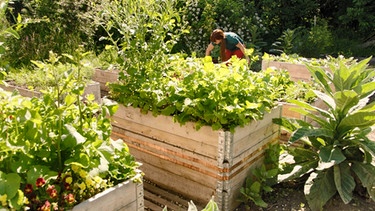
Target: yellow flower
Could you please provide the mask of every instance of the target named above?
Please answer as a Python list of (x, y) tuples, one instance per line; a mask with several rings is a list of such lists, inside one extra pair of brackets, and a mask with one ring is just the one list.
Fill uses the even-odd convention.
[(94, 183), (92, 179), (90, 178), (92, 177), (86, 177), (86, 180), (85, 180), (87, 187), (93, 186), (93, 182)]
[(71, 178), (73, 177), (66, 177), (65, 181), (67, 184), (71, 184), (73, 179)]
[(7, 206), (7, 196), (5, 193), (4, 195), (0, 195), (0, 201), (3, 207)]
[(87, 172), (83, 170), (81, 170), (80, 169), (79, 174), (82, 178), (86, 178), (87, 174)]
[(86, 188), (86, 186), (84, 182), (83, 181), (80, 185), (79, 183), (79, 187), (81, 190), (85, 190)]
[(80, 167), (76, 165), (73, 164), (71, 168), (72, 168), (73, 172), (78, 172), (80, 169)]

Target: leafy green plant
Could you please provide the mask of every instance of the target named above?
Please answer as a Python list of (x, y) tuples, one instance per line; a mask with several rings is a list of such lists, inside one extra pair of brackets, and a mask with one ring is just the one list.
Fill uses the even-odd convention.
[(304, 175), (308, 176), (304, 191), (311, 210), (322, 210), (324, 206), (337, 192), (344, 203), (349, 203), (352, 199), (352, 195), (356, 187), (362, 187), (366, 188), (371, 198), (375, 199), (375, 178), (371, 175), (375, 175), (375, 166), (373, 162), (375, 154), (375, 142), (366, 137), (375, 123), (375, 102), (368, 103), (369, 96), (375, 92), (374, 70), (368, 67), (369, 58), (357, 63), (348, 65), (342, 61), (328, 65), (332, 73), (328, 73), (321, 68), (306, 64), (323, 91), (314, 90), (315, 94), (329, 107), (326, 111), (307, 103), (295, 100), (289, 100), (300, 107), (295, 110), (313, 120), (312, 124), (301, 120), (295, 120), (282, 118), (273, 120), (292, 133), (288, 143), (303, 142), (303, 147), (291, 147), (286, 149), (294, 158), (295, 163), (284, 166), (283, 181), (298, 178)]
[(150, 74), (147, 78), (136, 75), (129, 75), (120, 84), (111, 84), (111, 97), (124, 105), (139, 108), (145, 113), (150, 111), (155, 115), (162, 115), (173, 116), (176, 121), (183, 124), (189, 121), (195, 122), (197, 130), (204, 125), (209, 125), (216, 130), (220, 129), (233, 130), (238, 126), (243, 126), (253, 120), (261, 119), (265, 113), (269, 111), (276, 106), (278, 99), (282, 98), (277, 90), (283, 89), (283, 80), (285, 76), (278, 71), (270, 69), (260, 72), (254, 72), (249, 70), (245, 60), (240, 60), (236, 58), (232, 58), (231, 65), (221, 64), (214, 64), (211, 57), (201, 58), (182, 58), (177, 55), (173, 55), (165, 59), (163, 74)]
[[(30, 61), (35, 60), (43, 60), (48, 59), (50, 50), (59, 54), (67, 53), (72, 54), (80, 45), (84, 45), (86, 50), (93, 50), (94, 39), (96, 39), (94, 33), (96, 28), (91, 22), (90, 15), (97, 15), (91, 12), (93, 8), (99, 1), (92, 1), (88, 2), (84, 0), (59, 0), (55, 1), (43, 0), (28, 0), (26, 1), (14, 0), (12, 6), (8, 11), (9, 15), (9, 22), (15, 22), (16, 17), (20, 16), (29, 23), (23, 27), (21, 31), (19, 31), (20, 39), (8, 39), (7, 44), (10, 47), (5, 56), (10, 63), (12, 67), (17, 68), (30, 65)], [(23, 49), (21, 52), (19, 49)]]
[[(45, 90), (51, 87), (57, 87), (62, 84), (65, 79), (67, 74), (73, 74), (76, 79), (83, 83), (88, 83), (91, 79), (94, 70), (90, 52), (83, 53), (83, 49), (79, 48), (74, 52), (74, 55), (63, 54), (62, 56), (58, 55), (54, 52), (50, 52), (49, 57), (45, 62), (39, 61), (31, 61), (36, 67), (26, 67), (19, 70), (18, 71), (14, 70), (7, 75), (6, 79), (18, 86), (27, 87), (28, 89), (40, 91), (41, 90)], [(61, 63), (61, 59), (70, 60), (67, 62)]]
[(5, 77), (6, 71), (8, 64), (8, 62), (2, 58), (6, 51), (7, 50), (6, 41), (9, 37), (14, 37), (15, 39), (19, 39), (19, 35), (17, 31), (18, 28), (22, 25), (21, 22), (21, 16), (18, 16), (17, 21), (17, 23), (12, 25), (8, 24), (8, 23), (6, 19), (6, 13), (8, 6), (8, 1), (2, 1), (0, 4), (0, 24), (1, 22), (0, 31), (0, 80), (1, 80)]
[(265, 152), (265, 157), (263, 162), (261, 166), (257, 167), (253, 170), (251, 175), (247, 178), (244, 186), (240, 190), (242, 196), (240, 200), (245, 203), (252, 202), (256, 205), (264, 208), (268, 206), (268, 205), (262, 198), (264, 194), (273, 191), (272, 186), (277, 183), (277, 176), (279, 172), (279, 156), (281, 153), (282, 149), (280, 144), (274, 144), (269, 146), (269, 147)]
[[(105, 189), (126, 180), (130, 179), (139, 183), (142, 175), (138, 168), (141, 163), (137, 163), (122, 140), (115, 141), (110, 138), (111, 130), (111, 122), (108, 116), (113, 115), (117, 108), (117, 104), (105, 99), (101, 105), (94, 102), (94, 96), (86, 96), (85, 101), (81, 96), (84, 90), (84, 83), (77, 77), (79, 69), (71, 69), (71, 74), (66, 74), (61, 78), (55, 79), (61, 82), (45, 90), (40, 90), (44, 93), (42, 98), (25, 98), (15, 93), (5, 92), (0, 92), (0, 178), (0, 209), (9, 209), (20, 210), (26, 209), (37, 210), (68, 209), (88, 198)], [(54, 61), (47, 65), (52, 65), (59, 69), (58, 58), (52, 57)]]

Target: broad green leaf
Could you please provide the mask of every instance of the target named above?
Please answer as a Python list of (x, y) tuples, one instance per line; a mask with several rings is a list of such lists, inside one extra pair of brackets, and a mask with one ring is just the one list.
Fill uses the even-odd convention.
[(329, 83), (329, 79), (325, 71), (325, 70), (320, 67), (313, 66), (308, 64), (306, 64), (307, 67), (310, 72), (314, 78), (322, 87), (328, 93), (332, 93), (332, 90)]
[(375, 124), (375, 112), (358, 112), (350, 115), (348, 115), (344, 118), (342, 120), (338, 126), (337, 129), (337, 131), (347, 131), (354, 128), (358, 127), (360, 128), (369, 127)]
[(354, 179), (351, 175), (351, 173), (349, 163), (345, 162), (344, 162), (339, 165), (335, 165), (334, 168), (334, 179), (337, 190), (341, 198), (345, 204), (348, 204), (352, 199), (352, 194), (356, 185)]
[(334, 164), (338, 164), (346, 160), (346, 158), (342, 152), (341, 149), (331, 147), (333, 146), (331, 145), (327, 146), (320, 147), (319, 156), (322, 162), (326, 162), (328, 163), (333, 162)]
[(375, 157), (375, 140), (368, 140), (362, 141), (354, 140), (354, 142), (360, 146), (363, 150), (369, 153), (374, 157)]
[(19, 188), (20, 188), (21, 177), (17, 174), (15, 173), (11, 173), (7, 174), (0, 172), (0, 195), (2, 195), (6, 194), (8, 198), (9, 199), (13, 198), (17, 193)]
[(328, 94), (317, 90), (313, 90), (314, 93), (319, 99), (323, 100), (328, 107), (332, 109), (335, 109), (336, 107), (335, 99)]
[(334, 98), (336, 106), (336, 109), (339, 110), (344, 113), (348, 113), (359, 101), (359, 97), (358, 95), (355, 91), (351, 90), (346, 90), (338, 92), (337, 91), (334, 95)]
[(372, 199), (375, 199), (375, 176), (374, 178), (375, 172), (375, 166), (371, 164), (367, 164), (358, 162), (353, 162), (352, 166), (352, 170), (358, 177), (364, 187), (366, 187), (367, 190)]
[(331, 169), (324, 171), (319, 171), (311, 173), (308, 179), (305, 184), (304, 191), (307, 200), (310, 208), (313, 211), (321, 211), (323, 210), (323, 206), (334, 196), (337, 190), (336, 189), (333, 177), (333, 171), (334, 170)]
[(65, 125), (65, 126), (71, 135), (76, 139), (78, 145), (79, 144), (84, 143), (86, 140), (87, 139), (78, 132), (77, 131), (72, 125), (66, 124)]
[(319, 162), (318, 155), (317, 153), (310, 149), (298, 148), (296, 148), (289, 152), (292, 154), (295, 163), (291, 164), (288, 164), (283, 171), (284, 172), (279, 173), (278, 178), (279, 181), (285, 181), (297, 178), (316, 168), (317, 167)]
[(169, 116), (174, 113), (176, 109), (175, 108), (174, 106), (168, 106), (162, 110), (161, 113), (162, 114), (168, 116)]
[(65, 102), (67, 105), (68, 106), (72, 105), (77, 99), (76, 95), (68, 94), (65, 98)]
[(290, 143), (293, 143), (299, 140), (304, 137), (314, 136), (315, 137), (322, 137), (333, 138), (333, 134), (331, 130), (324, 128), (319, 128), (315, 129), (309, 128), (298, 128), (291, 136), (289, 140)]

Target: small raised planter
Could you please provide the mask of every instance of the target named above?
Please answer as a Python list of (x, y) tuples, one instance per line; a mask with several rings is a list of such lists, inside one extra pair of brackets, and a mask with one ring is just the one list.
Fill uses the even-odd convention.
[(144, 200), (143, 183), (135, 183), (131, 181), (126, 181), (106, 190), (83, 202), (73, 207), (72, 211), (144, 211)]
[(309, 81), (312, 79), (312, 75), (311, 74), (305, 65), (301, 64), (296, 64), (285, 62), (274, 61), (268, 60), (262, 60), (262, 70), (264, 70), (270, 67), (273, 67), (277, 69), (284, 69), (288, 71), (290, 76), (293, 81), (303, 80), (304, 81)]
[[(297, 64), (286, 62), (275, 61), (269, 60), (262, 60), (262, 70), (264, 70), (270, 67), (272, 67), (278, 69), (282, 69), (287, 70), (290, 76), (292, 81), (300, 81), (298, 80), (305, 81), (310, 81), (313, 79), (311, 74), (307, 67), (305, 65), (301, 64)], [(329, 68), (322, 67), (326, 70), (330, 72)]]
[[(0, 88), (1, 88), (6, 91), (12, 92), (16, 90), (23, 96), (26, 97), (39, 97), (43, 94), (37, 91), (27, 89), (22, 87), (9, 84), (7, 85), (0, 84)], [(83, 96), (85, 96), (89, 94), (93, 94), (95, 96), (95, 100), (98, 102), (101, 102), (100, 83), (93, 81), (89, 83), (88, 83), (85, 89)]]
[(126, 142), (135, 158), (142, 163), (141, 169), (145, 174), (146, 179), (160, 186), (178, 193), (200, 205), (204, 205), (214, 196), (220, 210), (228, 211), (233, 210), (239, 205), (240, 189), (249, 175), (252, 167), (261, 162), (264, 155), (264, 151), (269, 145), (278, 141), (279, 133), (279, 126), (273, 124), (272, 119), (281, 117), (281, 107), (276, 107), (261, 120), (253, 121), (244, 127), (237, 127), (234, 133), (222, 130), (214, 131), (207, 125), (196, 131), (194, 123), (189, 122), (182, 126), (178, 123), (174, 122), (172, 117), (160, 115), (155, 117), (151, 113), (142, 114), (139, 109), (121, 105), (113, 117), (113, 128), (112, 139), (120, 138)]
[(112, 83), (118, 81), (119, 71), (120, 70), (114, 70), (110, 71), (106, 70), (96, 69), (95, 70), (92, 80), (93, 80), (100, 83), (100, 87), (101, 91), (109, 92), (109, 88), (107, 85), (108, 83)]

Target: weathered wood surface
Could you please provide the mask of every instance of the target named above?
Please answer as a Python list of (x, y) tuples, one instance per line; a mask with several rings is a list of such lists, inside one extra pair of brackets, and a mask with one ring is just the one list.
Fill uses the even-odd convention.
[(127, 143), (132, 154), (143, 164), (141, 168), (145, 174), (145, 178), (158, 185), (167, 189), (181, 194), (200, 205), (205, 205), (213, 195), (221, 210), (232, 210), (239, 204), (237, 200), (240, 194), (239, 190), (243, 185), (252, 167), (261, 161), (264, 151), (269, 144), (277, 142), (279, 134), (279, 127), (272, 124), (272, 119), (281, 116), (281, 107), (277, 107), (270, 113), (265, 115), (264, 119), (252, 122), (244, 127), (237, 127), (234, 133), (222, 130), (213, 131), (211, 127), (206, 126), (197, 131), (194, 124), (190, 122), (183, 126), (173, 121), (172, 117), (162, 115), (155, 117), (151, 114), (141, 114), (139, 109), (121, 106), (113, 118), (113, 130), (112, 139), (120, 138)]
[[(313, 78), (310, 72), (307, 67), (303, 64), (296, 64), (285, 62), (276, 61), (268, 60), (262, 60), (262, 70), (264, 70), (270, 67), (278, 69), (282, 69), (287, 70), (290, 76), (292, 81), (311, 81)], [(332, 72), (327, 68), (328, 67), (323, 67), (324, 70)]]
[(144, 198), (143, 183), (135, 183), (131, 181), (126, 181), (106, 190), (83, 202), (73, 207), (72, 211), (133, 211), (144, 211)]
[[(11, 92), (18, 91), (20, 95), (21, 95), (25, 97), (31, 97), (29, 98), (36, 97), (41, 97), (42, 95), (42, 93), (37, 91), (32, 90), (17, 86), (11, 85), (10, 84), (6, 85), (0, 84), (0, 88), (6, 91)], [(95, 98), (96, 101), (100, 103), (101, 101), (100, 84), (97, 82), (91, 82), (89, 83), (88, 83), (84, 91), (83, 97), (84, 97), (89, 94), (93, 94)]]
[(98, 69), (95, 69), (95, 71), (92, 80), (96, 81), (100, 83), (100, 90), (108, 92), (109, 90), (108, 83), (110, 83), (118, 81), (119, 71), (117, 70), (110, 71)]

